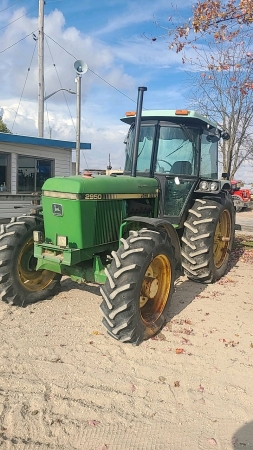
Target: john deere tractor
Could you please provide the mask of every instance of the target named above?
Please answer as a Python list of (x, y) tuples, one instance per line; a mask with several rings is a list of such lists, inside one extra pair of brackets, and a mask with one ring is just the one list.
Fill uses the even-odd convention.
[(231, 186), (229, 180), (218, 180), (218, 140), (229, 138), (228, 134), (217, 128), (216, 124), (196, 112), (187, 110), (166, 110), (142, 111), (143, 94), (146, 89), (142, 87), (138, 89), (137, 112), (126, 114), (122, 121), (130, 126), (126, 139), (126, 157), (124, 174), (108, 176), (85, 174), (78, 176), (50, 178), (44, 183), (42, 193), (42, 211), (36, 210), (29, 216), (22, 216), (1, 227), (0, 238), (0, 289), (2, 300), (21, 306), (47, 298), (57, 291), (62, 276), (69, 276), (77, 282), (93, 282), (101, 284), (103, 322), (109, 334), (116, 339), (137, 345), (156, 334), (163, 326), (167, 317), (176, 274), (185, 273), (188, 278), (203, 283), (212, 283), (224, 275), (233, 243), (235, 218), (233, 202), (230, 194)]

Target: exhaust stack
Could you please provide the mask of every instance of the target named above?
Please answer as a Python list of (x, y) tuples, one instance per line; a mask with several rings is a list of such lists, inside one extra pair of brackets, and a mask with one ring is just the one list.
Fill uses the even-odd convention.
[(136, 177), (137, 160), (138, 156), (138, 148), (140, 132), (141, 121), (142, 109), (143, 99), (143, 95), (144, 91), (148, 91), (146, 87), (139, 87), (138, 90), (137, 109), (136, 113), (135, 128), (134, 145), (133, 154), (133, 158), (131, 174), (132, 177)]

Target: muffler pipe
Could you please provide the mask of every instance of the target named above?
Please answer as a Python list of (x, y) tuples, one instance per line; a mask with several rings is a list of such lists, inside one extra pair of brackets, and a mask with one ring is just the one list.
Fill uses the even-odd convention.
[(137, 162), (138, 156), (139, 138), (140, 134), (141, 120), (142, 110), (143, 98), (143, 94), (146, 90), (147, 92), (147, 87), (139, 87), (138, 90), (137, 107), (135, 123), (134, 147), (133, 152), (132, 164), (131, 175), (132, 177), (136, 177)]

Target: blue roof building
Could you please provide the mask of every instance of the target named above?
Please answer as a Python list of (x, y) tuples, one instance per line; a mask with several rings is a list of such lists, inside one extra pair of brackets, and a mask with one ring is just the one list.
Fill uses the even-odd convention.
[[(26, 213), (23, 206), (30, 206), (32, 193), (40, 192), (43, 184), (47, 178), (55, 176), (71, 176), (73, 169), (72, 156), (72, 152), (76, 147), (76, 143), (74, 142), (43, 138), (10, 134), (10, 133), (0, 133), (0, 220), (3, 218), (8, 218)], [(89, 143), (80, 143), (80, 150), (91, 150), (91, 144)]]

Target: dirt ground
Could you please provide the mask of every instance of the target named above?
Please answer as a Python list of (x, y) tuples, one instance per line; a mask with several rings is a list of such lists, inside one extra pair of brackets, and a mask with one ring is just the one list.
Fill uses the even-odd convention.
[(248, 231), (253, 232), (253, 209), (244, 209), (240, 212), (236, 213), (236, 216), (237, 230), (241, 230), (241, 228), (244, 232)]
[[(214, 448), (224, 450), (253, 450), (253, 279), (252, 275), (253, 259), (252, 247), (242, 247), (243, 234), (237, 233), (237, 245), (231, 256), (229, 272), (218, 283), (206, 286), (189, 281), (183, 276), (177, 282), (168, 323), (157, 337), (143, 343), (137, 347), (117, 342), (107, 335), (101, 323), (102, 316), (99, 307), (101, 301), (98, 285), (80, 286), (67, 279), (62, 280), (62, 291), (52, 299), (22, 308), (12, 307), (0, 302), (0, 340), (1, 344), (0, 361), (0, 449), (115, 450), (201, 450)], [(253, 234), (246, 239), (253, 240)]]

